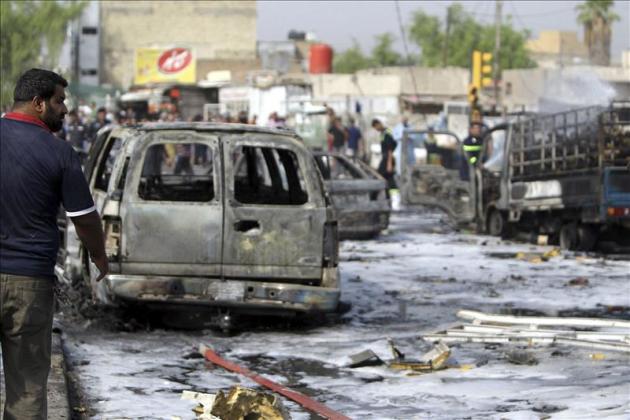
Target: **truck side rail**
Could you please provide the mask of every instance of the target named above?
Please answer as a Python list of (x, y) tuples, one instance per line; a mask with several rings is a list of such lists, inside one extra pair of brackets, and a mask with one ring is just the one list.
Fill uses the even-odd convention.
[(510, 148), (510, 163), (512, 180), (517, 181), (536, 179), (552, 176), (574, 175), (600, 169), (607, 166), (624, 166), (630, 162), (630, 118), (625, 108), (606, 108), (598, 106), (594, 106), (548, 115), (543, 115), (515, 122)]

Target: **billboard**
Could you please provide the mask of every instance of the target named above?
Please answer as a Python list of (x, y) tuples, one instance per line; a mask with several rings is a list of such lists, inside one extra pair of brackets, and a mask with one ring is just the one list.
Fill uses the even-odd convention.
[(196, 83), (196, 60), (192, 49), (188, 48), (177, 47), (168, 49), (162, 48), (140, 48), (136, 49), (135, 71), (134, 84), (139, 85), (158, 83), (171, 83), (192, 84)]

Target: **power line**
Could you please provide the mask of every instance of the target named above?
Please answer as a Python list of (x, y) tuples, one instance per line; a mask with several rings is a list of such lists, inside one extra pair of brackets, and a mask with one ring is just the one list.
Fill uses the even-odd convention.
[(408, 48), (405, 30), (402, 21), (399, 4), (399, 0), (396, 0), (395, 3), (396, 10), (398, 23), (401, 34), (402, 39), (406, 57), (407, 63), (409, 66), (409, 70), (411, 77), (414, 89), (414, 94), (417, 94), (418, 91), (414, 71), (413, 73), (413, 68)]

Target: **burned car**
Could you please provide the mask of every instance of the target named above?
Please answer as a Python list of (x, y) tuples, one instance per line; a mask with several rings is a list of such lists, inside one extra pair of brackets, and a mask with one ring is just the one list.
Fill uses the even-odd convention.
[[(188, 123), (152, 124), (130, 127), (117, 127), (99, 138), (91, 151), (85, 170), (97, 209), (103, 220), (110, 273), (100, 282), (96, 283), (96, 267), (87, 261), (84, 250), (80, 250), (81, 270), (97, 299), (105, 304), (131, 303), (162, 307), (170, 305), (214, 308), (241, 313), (323, 313), (335, 311), (340, 299), (337, 225), (332, 207), (328, 204), (322, 180), (312, 156), (297, 136), (288, 132), (234, 124)], [(73, 271), (62, 265), (57, 268), (57, 276), (68, 282)], [(66, 233), (65, 248), (71, 248), (76, 239)]]
[(391, 208), (386, 192), (387, 184), (377, 171), (358, 159), (351, 159), (340, 154), (315, 151), (313, 154), (324, 179), (325, 184), (337, 214), (339, 226), (339, 234), (341, 239), (358, 239), (371, 238), (376, 236), (388, 227)]

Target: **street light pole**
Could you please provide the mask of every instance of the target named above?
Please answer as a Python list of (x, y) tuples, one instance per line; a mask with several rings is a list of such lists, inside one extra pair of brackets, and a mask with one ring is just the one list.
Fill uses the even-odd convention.
[(502, 0), (495, 0), (495, 36), (493, 80), (494, 78), (494, 100), (497, 111), (500, 107), (501, 101), (499, 89), (500, 69), (500, 59), (501, 37), (502, 6)]

